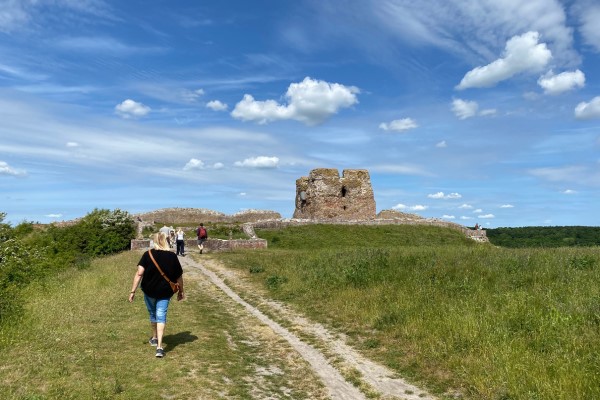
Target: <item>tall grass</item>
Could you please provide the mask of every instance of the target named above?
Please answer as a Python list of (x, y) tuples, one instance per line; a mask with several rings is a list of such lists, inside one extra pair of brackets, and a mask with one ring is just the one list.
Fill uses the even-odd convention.
[[(425, 381), (439, 392), (457, 390), (470, 399), (600, 399), (600, 252), (598, 248), (578, 249), (502, 249), (487, 245), (467, 245), (457, 238), (449, 239), (454, 232), (444, 233), (437, 245), (430, 229), (426, 229), (424, 237), (413, 227), (361, 228), (360, 240), (356, 240), (356, 227), (319, 227), (313, 234), (309, 229), (260, 233), (276, 243), (267, 252), (241, 253), (224, 256), (233, 263), (253, 270), (253, 278), (264, 284), (275, 297), (293, 303), (313, 316), (345, 331), (369, 354), (412, 379)], [(325, 238), (319, 233), (328, 230), (332, 233)], [(330, 237), (340, 244), (332, 247)], [(299, 246), (293, 251), (291, 242)]]

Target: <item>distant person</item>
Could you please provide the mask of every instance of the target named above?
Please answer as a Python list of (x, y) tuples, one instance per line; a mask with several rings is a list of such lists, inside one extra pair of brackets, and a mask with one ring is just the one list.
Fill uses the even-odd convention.
[(160, 232), (154, 235), (154, 249), (150, 249), (143, 254), (138, 264), (137, 272), (134, 276), (131, 291), (129, 297), (129, 303), (133, 302), (138, 286), (141, 280), (141, 289), (144, 294), (144, 300), (149, 313), (152, 335), (149, 341), (150, 345), (156, 346), (156, 357), (160, 358), (164, 357), (163, 339), (169, 302), (174, 293), (171, 284), (176, 282), (179, 286), (177, 297), (178, 302), (184, 298), (183, 271), (177, 255), (171, 252), (165, 233)]
[(177, 249), (176, 254), (179, 255), (184, 256), (184, 236), (185, 236), (184, 232), (181, 227), (177, 229), (176, 236), (176, 241)]
[(475, 230), (479, 230), (480, 228), (478, 224), (479, 223), (476, 223), (474, 229)]
[(198, 246), (200, 253), (201, 255), (203, 251), (203, 243), (205, 242), (208, 237), (207, 231), (202, 222), (200, 224), (196, 231), (198, 240)]
[(169, 245), (169, 247), (171, 246), (170, 235), (171, 228), (170, 228), (165, 225), (163, 225), (163, 227), (159, 229), (159, 232), (164, 233), (167, 239), (167, 241)]

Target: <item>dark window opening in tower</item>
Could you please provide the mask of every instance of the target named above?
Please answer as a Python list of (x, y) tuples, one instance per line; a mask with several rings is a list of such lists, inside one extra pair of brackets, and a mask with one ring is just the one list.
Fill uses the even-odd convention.
[(342, 186), (341, 193), (342, 197), (345, 197), (347, 193), (347, 188), (344, 186)]

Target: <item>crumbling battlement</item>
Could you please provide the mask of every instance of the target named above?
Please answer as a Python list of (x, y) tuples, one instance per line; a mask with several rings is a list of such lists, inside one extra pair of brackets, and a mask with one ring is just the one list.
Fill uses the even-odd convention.
[(368, 171), (347, 169), (343, 171), (341, 179), (337, 169), (320, 168), (311, 170), (308, 177), (302, 177), (296, 180), (296, 194), (294, 218), (305, 219), (352, 220), (367, 220), (375, 218), (376, 210), (374, 196)]

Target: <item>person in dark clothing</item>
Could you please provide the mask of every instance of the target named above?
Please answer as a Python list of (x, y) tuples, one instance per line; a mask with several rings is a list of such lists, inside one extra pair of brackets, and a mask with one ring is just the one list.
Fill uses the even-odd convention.
[(196, 231), (198, 240), (197, 242), (200, 253), (201, 255), (202, 253), (204, 248), (203, 244), (206, 240), (208, 237), (207, 231), (202, 222), (200, 224)]
[(178, 302), (184, 298), (183, 271), (177, 255), (170, 251), (170, 247), (167, 241), (167, 236), (163, 231), (154, 235), (154, 248), (147, 251), (143, 254), (138, 264), (137, 272), (134, 276), (131, 291), (129, 295), (129, 302), (133, 302), (138, 286), (141, 280), (141, 288), (144, 294), (145, 303), (149, 313), (152, 332), (152, 336), (149, 341), (152, 346), (156, 346), (156, 357), (164, 357), (164, 351), (162, 342), (165, 329), (167, 312), (170, 300), (174, 293), (169, 283), (161, 274), (152, 260), (150, 253), (168, 279), (172, 282), (177, 282), (179, 289), (177, 296)]

